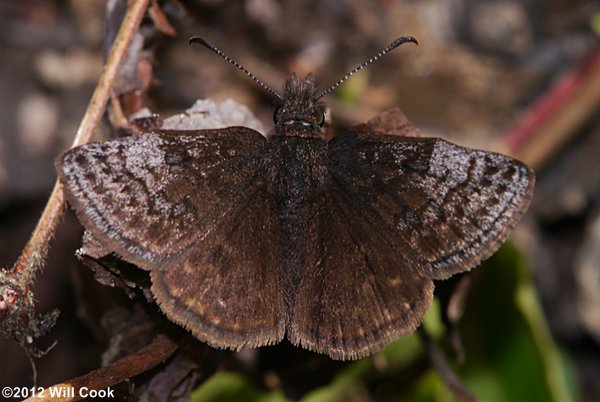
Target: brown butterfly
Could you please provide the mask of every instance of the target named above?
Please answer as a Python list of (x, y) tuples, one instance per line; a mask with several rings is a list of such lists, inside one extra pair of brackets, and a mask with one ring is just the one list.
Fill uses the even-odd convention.
[(318, 96), (312, 74), (301, 80), (294, 74), (285, 84), (282, 97), (203, 39), (193, 38), (235, 64), (276, 97), (275, 127), (268, 139), (252, 129), (242, 127), (189, 131), (150, 129), (144, 134), (101, 143), (92, 143), (66, 151), (57, 161), (58, 174), (68, 200), (86, 229), (107, 249), (150, 272), (154, 297), (165, 315), (189, 330), (199, 339), (215, 347), (236, 349), (278, 343), (286, 336), (292, 343), (337, 359), (356, 359), (372, 354), (390, 342), (415, 330), (431, 302), (434, 281), (471, 269), (501, 246), (528, 206), (534, 188), (534, 174), (525, 164), (504, 155), (461, 147), (438, 138), (413, 137), (415, 129), (396, 108), (327, 141), (322, 132), (325, 107), (320, 98), (337, 87), (346, 78), (402, 43), (415, 41), (412, 37), (402, 37)]

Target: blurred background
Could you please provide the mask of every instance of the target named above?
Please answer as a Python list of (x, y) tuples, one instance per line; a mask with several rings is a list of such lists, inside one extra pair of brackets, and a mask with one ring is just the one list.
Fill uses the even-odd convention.
[[(335, 128), (342, 129), (397, 105), (424, 135), (443, 137), (465, 146), (508, 153), (531, 165), (538, 175), (533, 204), (506, 247), (470, 275), (465, 310), (458, 326), (464, 351), (464, 363), (449, 340), (452, 330), (444, 311), (461, 278), (437, 284), (438, 299), (424, 321), (427, 329), (442, 346), (465, 386), (486, 401), (600, 401), (600, 210), (600, 2), (589, 0), (445, 0), (381, 1), (167, 0), (154, 2), (115, 90), (126, 116), (144, 106), (164, 116), (181, 113), (198, 99), (233, 100), (247, 106), (268, 128), (272, 123), (272, 98), (239, 71), (205, 49), (186, 44), (191, 35), (203, 35), (277, 91), (291, 72), (314, 72), (320, 88), (324, 89), (400, 35), (413, 35), (421, 45), (405, 45), (351, 78), (327, 99)], [(0, 0), (0, 233), (0, 267), (11, 268), (37, 221), (55, 180), (53, 159), (70, 145), (102, 69), (104, 58), (120, 22), (127, 1)], [(337, 362), (284, 345), (239, 353), (207, 350), (202, 364), (187, 362), (185, 392), (178, 396), (164, 391), (163, 399), (184, 400), (190, 395), (197, 401), (422, 401), (458, 401), (431, 368), (419, 339), (413, 335), (394, 343), (378, 356), (353, 363)], [(98, 368), (117, 327), (139, 308), (119, 290), (103, 287), (73, 257), (83, 231), (70, 210), (57, 230), (45, 271), (37, 279), (36, 295), (41, 313), (59, 307), (62, 315), (45, 342), (59, 341), (38, 363), (39, 385), (49, 386)], [(12, 342), (0, 338), (0, 386), (31, 386), (31, 368), (24, 352)], [(96, 138), (108, 138), (118, 132), (119, 113), (112, 108)], [(158, 369), (137, 382), (137, 390), (145, 390)], [(115, 307), (121, 309), (120, 320), (105, 313)]]

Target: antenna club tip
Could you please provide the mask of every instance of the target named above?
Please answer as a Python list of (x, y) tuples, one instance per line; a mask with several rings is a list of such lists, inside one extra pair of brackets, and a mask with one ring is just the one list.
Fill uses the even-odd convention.
[(213, 45), (204, 38), (200, 36), (194, 36), (188, 39), (188, 45), (196, 44), (200, 44), (210, 49), (214, 49), (214, 45)]
[(419, 43), (416, 38), (415, 38), (411, 36), (404, 36), (398, 38), (394, 41), (391, 43), (390, 47), (394, 48), (408, 42), (413, 43), (417, 45), (419, 45)]

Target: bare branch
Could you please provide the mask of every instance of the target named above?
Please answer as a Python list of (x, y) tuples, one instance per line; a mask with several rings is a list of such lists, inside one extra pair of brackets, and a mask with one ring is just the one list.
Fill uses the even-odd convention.
[[(11, 270), (0, 270), (0, 331), (23, 346), (31, 354), (36, 355), (31, 345), (34, 339), (48, 332), (57, 316), (57, 312), (50, 313), (49, 317), (37, 317), (32, 289), (36, 274), (44, 265), (48, 251), (48, 246), (64, 209), (65, 201), (60, 183), (56, 182), (45, 209), (32, 235), (16, 263)], [(101, 76), (73, 142), (73, 147), (89, 142), (104, 113), (119, 66), (126, 55), (130, 44), (146, 11), (149, 0), (130, 1), (127, 13), (124, 18)]]
[[(167, 359), (177, 350), (177, 344), (167, 337), (163, 335), (158, 335), (151, 344), (130, 355), (116, 361), (106, 366), (84, 375), (47, 388), (42, 392), (37, 393), (39, 396), (32, 397), (25, 400), (31, 402), (58, 401), (65, 402), (83, 399), (80, 395), (79, 389), (86, 388), (89, 390), (103, 390), (127, 380), (153, 368)], [(50, 388), (59, 389), (73, 389), (72, 396), (67, 396), (59, 398), (51, 395)]]

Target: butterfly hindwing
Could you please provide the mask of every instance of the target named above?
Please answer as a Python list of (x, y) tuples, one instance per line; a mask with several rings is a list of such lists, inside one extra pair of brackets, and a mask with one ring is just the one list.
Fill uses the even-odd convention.
[(214, 346), (238, 349), (245, 346), (253, 347), (276, 343), (283, 338), (285, 331), (285, 307), (281, 277), (281, 251), (278, 240), (271, 234), (279, 232), (279, 220), (277, 219), (273, 197), (265, 191), (263, 183), (255, 183), (245, 191), (247, 195), (235, 208), (222, 218), (206, 236), (192, 245), (188, 254), (160, 270), (152, 271), (153, 293), (162, 309), (170, 319), (186, 327), (198, 338)]
[(391, 341), (411, 332), (418, 326), (431, 301), (433, 288), (432, 280), (400, 264), (379, 234), (365, 219), (361, 211), (342, 189), (332, 184), (314, 204), (310, 230), (314, 234), (306, 255), (306, 265), (299, 282), (288, 327), (288, 336), (292, 342), (314, 351), (326, 354), (335, 359), (354, 359), (370, 355)]

